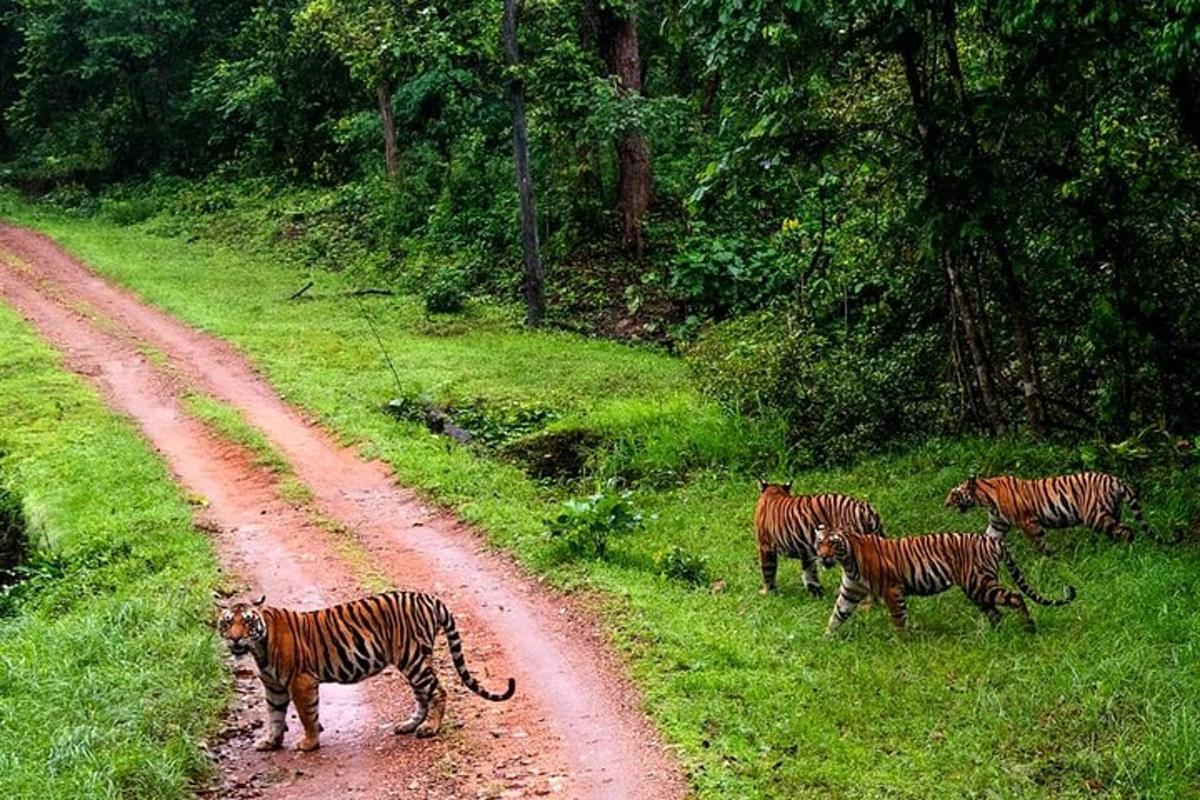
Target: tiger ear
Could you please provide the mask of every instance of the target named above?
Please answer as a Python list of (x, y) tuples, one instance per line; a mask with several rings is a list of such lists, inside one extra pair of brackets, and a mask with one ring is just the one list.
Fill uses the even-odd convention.
[(785, 492), (790, 494), (793, 483), (791, 480), (783, 484), (783, 488)]
[(760, 492), (765, 491), (768, 485), (767, 481), (761, 477), (757, 477), (756, 479)]
[(824, 538), (826, 534), (826, 530), (824, 524), (818, 524), (814, 531), (814, 535), (817, 542), (820, 543)]
[(974, 490), (977, 484), (977, 474), (971, 474), (967, 481), (967, 486), (972, 490)]
[(262, 594), (256, 599), (252, 601), (252, 605), (257, 607), (262, 606), (265, 601), (265, 594)]

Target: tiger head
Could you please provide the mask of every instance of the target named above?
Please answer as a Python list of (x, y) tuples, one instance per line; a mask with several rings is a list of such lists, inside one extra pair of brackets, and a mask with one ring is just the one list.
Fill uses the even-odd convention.
[(267, 635), (267, 624), (260, 610), (265, 600), (265, 595), (250, 603), (237, 603), (223, 610), (217, 624), (219, 634), (226, 642), (231, 653), (237, 657), (253, 651), (257, 654), (264, 652)]
[(765, 479), (759, 478), (758, 483), (761, 494), (769, 494), (785, 496), (790, 496), (790, 491), (792, 486), (792, 482), (780, 483), (769, 483)]
[(816, 548), (816, 555), (826, 568), (832, 568), (838, 563), (842, 563), (849, 555), (849, 545), (845, 536), (840, 530), (835, 529), (831, 530), (819, 525), (815, 530), (817, 543)]
[(978, 492), (978, 485), (976, 476), (972, 475), (968, 479), (951, 489), (947, 496), (944, 504), (945, 508), (957, 508), (964, 513), (981, 502)]

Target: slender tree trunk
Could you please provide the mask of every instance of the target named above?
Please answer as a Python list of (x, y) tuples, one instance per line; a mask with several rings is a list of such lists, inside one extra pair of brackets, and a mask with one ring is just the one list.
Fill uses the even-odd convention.
[(1040, 380), (1034, 327), (1029, 314), (1024, 288), (1015, 274), (1011, 258), (1002, 243), (997, 249), (1001, 275), (1013, 314), (1016, 341), (1022, 377), (1022, 385), (1030, 431), (1036, 436), (1043, 436), (1045, 432), (1044, 408), (1041, 399)]
[(1172, 93), (1176, 102), (1181, 127), (1183, 132), (1195, 147), (1200, 148), (1200, 90), (1197, 86), (1197, 82), (1186, 66), (1180, 66), (1178, 72), (1172, 82)]
[[(926, 176), (926, 190), (936, 203), (944, 203), (945, 193), (938, 167), (940, 131), (930, 109), (929, 79), (920, 61), (922, 38), (918, 31), (911, 29), (902, 34), (897, 42), (909, 88), (917, 136), (921, 146)], [(940, 232), (936, 246), (939, 251), (939, 259), (950, 285), (954, 311), (962, 324), (963, 330), (975, 367), (976, 378), (989, 425), (995, 434), (1003, 431), (1003, 417), (995, 398), (994, 386), (985, 343), (962, 281), (961, 273), (953, 247), (945, 241), (945, 234)], [(943, 213), (957, 213), (951, 208), (942, 208)]]
[(705, 83), (705, 86), (699, 110), (699, 117), (702, 125), (706, 125), (716, 105), (716, 102), (721, 85), (721, 72), (715, 71), (709, 75)]
[(519, 193), (524, 270), (524, 293), (527, 311), (526, 322), (531, 327), (540, 326), (544, 313), (544, 293), (532, 182), (529, 164), (529, 148), (524, 96), (524, 83), (518, 71), (520, 60), (517, 32), (520, 0), (505, 0), (502, 33), (505, 51), (510, 71), (509, 92), (514, 114), (513, 141), (517, 188)]
[(949, 281), (955, 305), (975, 367), (977, 382), (990, 425), (995, 433), (1003, 432), (1003, 418), (996, 400), (984, 341), (980, 333), (969, 301), (963, 288), (960, 271), (952, 254), (944, 253), (941, 258)]
[[(640, 258), (643, 248), (641, 223), (652, 202), (652, 178), (649, 147), (641, 131), (631, 128), (620, 133), (615, 143), (618, 166), (618, 212), (620, 220), (622, 241), (631, 252)], [(598, 21), (598, 42), (602, 57), (621, 97), (632, 97), (641, 94), (642, 80), (638, 38), (636, 8), (630, 8), (623, 14), (616, 13), (611, 9), (601, 5), (596, 16)]]
[[(1029, 312), (1024, 288), (1015, 271), (1010, 251), (993, 215), (984, 210), (982, 220), (1000, 267), (1001, 278), (1007, 295), (1007, 305), (1012, 309), (1016, 342), (1029, 429), (1037, 437), (1045, 434), (1045, 418), (1040, 396), (1040, 380), (1034, 323)], [(941, 9), (942, 33), (948, 68), (966, 132), (971, 156), (977, 167), (982, 165), (983, 154), (975, 126), (958, 55), (956, 0), (943, 0)], [(973, 174), (978, 174), (979, 169), (972, 169)]]
[(398, 171), (398, 153), (395, 123), (391, 105), (391, 84), (381, 71), (377, 91), (378, 107), (383, 131), (386, 173), (389, 181), (395, 181)]

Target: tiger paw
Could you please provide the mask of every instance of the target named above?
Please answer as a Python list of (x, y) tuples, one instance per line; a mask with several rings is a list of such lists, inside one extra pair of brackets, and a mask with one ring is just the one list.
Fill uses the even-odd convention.
[(393, 733), (396, 735), (405, 735), (414, 733), (418, 729), (418, 725), (413, 720), (409, 720), (404, 722), (396, 724), (393, 729)]
[(811, 596), (819, 598), (824, 596), (823, 586), (817, 584), (808, 584), (806, 587)]
[(304, 752), (309, 752), (319, 748), (319, 739), (316, 737), (311, 737), (305, 736), (301, 741), (296, 744), (296, 750)]
[(763, 596), (767, 596), (774, 593), (775, 590), (774, 587), (762, 586), (758, 591), (759, 594)]
[(415, 730), (415, 736), (418, 738), (430, 738), (438, 734), (438, 727), (428, 724), (423, 724)]
[(258, 751), (268, 751), (278, 749), (282, 746), (282, 737), (274, 738), (268, 735), (260, 738), (255, 741), (253, 745), (254, 749)]

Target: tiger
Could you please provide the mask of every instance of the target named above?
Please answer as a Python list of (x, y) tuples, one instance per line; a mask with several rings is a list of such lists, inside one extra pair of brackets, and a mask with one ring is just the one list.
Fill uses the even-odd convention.
[(1143, 516), (1136, 492), (1116, 476), (1097, 472), (1083, 472), (1071, 475), (1028, 480), (1010, 476), (979, 478), (974, 475), (949, 491), (944, 506), (965, 512), (976, 505), (988, 508), (989, 522), (986, 534), (1003, 539), (1014, 524), (1020, 527), (1034, 549), (1043, 554), (1049, 553), (1044, 541), (1044, 530), (1084, 525), (1105, 534), (1111, 539), (1131, 543), (1133, 530), (1120, 520), (1121, 501), (1126, 503), (1144, 534), (1149, 534), (1149, 528)]
[(294, 703), (305, 733), (295, 748), (307, 752), (319, 748), (319, 683), (351, 684), (378, 674), (391, 663), (409, 680), (418, 704), (409, 719), (394, 726), (394, 734), (414, 733), (421, 738), (435, 735), (440, 728), (446, 707), (446, 690), (440, 687), (431, 659), (436, 636), (444, 630), (454, 667), (463, 683), (473, 692), (490, 701), (504, 701), (513, 696), (517, 684), (510, 677), (503, 693), (485, 691), (467, 669), (454, 619), (442, 600), (428, 594), (392, 591), (313, 611), (297, 611), (264, 605), (265, 595), (249, 603), (237, 603), (221, 612), (217, 628), (233, 656), (254, 655), (268, 706), (267, 731), (253, 746), (258, 750), (275, 750), (282, 746), (289, 703)]
[(827, 568), (841, 563), (843, 574), (839, 592), (825, 632), (832, 635), (852, 614), (865, 597), (881, 598), (886, 604), (897, 631), (904, 635), (907, 627), (906, 596), (938, 594), (957, 584), (994, 626), (1002, 619), (998, 606), (1010, 607), (1020, 614), (1026, 630), (1033, 632), (1035, 626), (1022, 596), (1005, 589), (998, 580), (998, 564), (1003, 562), (1022, 593), (1042, 606), (1062, 606), (1074, 601), (1076, 589), (1068, 585), (1063, 599), (1047, 600), (1030, 587), (1002, 539), (966, 533), (947, 533), (892, 539), (821, 527), (817, 534), (816, 555)]
[(763, 581), (760, 593), (765, 595), (775, 591), (779, 555), (801, 559), (806, 588), (815, 598), (823, 595), (823, 589), (819, 580), (815, 551), (816, 544), (815, 531), (819, 524), (883, 536), (883, 531), (878, 513), (868, 502), (840, 494), (790, 495), (792, 483), (774, 484), (759, 479), (760, 496), (755, 509), (755, 524), (759, 560)]

